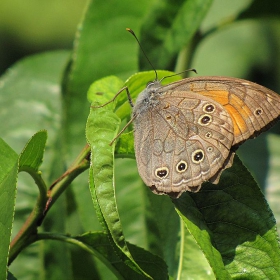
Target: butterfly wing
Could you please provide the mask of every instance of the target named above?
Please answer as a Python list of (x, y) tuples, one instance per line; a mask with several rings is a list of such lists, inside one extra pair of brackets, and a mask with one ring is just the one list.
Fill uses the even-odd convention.
[(190, 91), (178, 91), (173, 89), (165, 92), (159, 96), (154, 104), (137, 116), (135, 122), (135, 146), (136, 158), (139, 172), (145, 184), (151, 188), (154, 193), (161, 194), (167, 194), (174, 197), (179, 197), (183, 191), (198, 191), (202, 183), (208, 180), (217, 181), (222, 169), (231, 165), (233, 152), (231, 150), (234, 137), (233, 132), (233, 125), (229, 114), (218, 102), (194, 92)]
[[(207, 180), (217, 184), (222, 171), (232, 165), (235, 148), (247, 139), (252, 138), (268, 128), (279, 118), (280, 108), (280, 97), (274, 92), (257, 84), (241, 79), (222, 77), (200, 77), (186, 79), (164, 86), (155, 85), (154, 90), (141, 96), (140, 107), (134, 111), (138, 112), (135, 121), (135, 151), (139, 172), (144, 182), (157, 194), (167, 194), (174, 197), (179, 197), (183, 191), (198, 191), (202, 183)], [(141, 106), (142, 101), (147, 105)]]
[(255, 137), (263, 131), (267, 130), (279, 118), (280, 110), (280, 96), (276, 93), (262, 86), (252, 82), (240, 79), (214, 76), (215, 77), (208, 77), (188, 78), (166, 86), (161, 88), (164, 91), (168, 90), (175, 91), (192, 91), (215, 100), (225, 108), (229, 114), (233, 122), (234, 132), (234, 138), (233, 145), (238, 145), (250, 138)]

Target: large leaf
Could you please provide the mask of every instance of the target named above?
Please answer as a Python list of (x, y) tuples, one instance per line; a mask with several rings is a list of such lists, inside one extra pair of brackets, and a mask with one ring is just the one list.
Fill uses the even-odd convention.
[(166, 196), (158, 196), (152, 193), (145, 185), (140, 186), (146, 190), (145, 207), (146, 226), (148, 231), (147, 236), (148, 248), (154, 253), (163, 258), (168, 266), (169, 275), (176, 279), (187, 279), (193, 277), (193, 279), (212, 279), (213, 273), (206, 259), (201, 250), (183, 223), (181, 223), (172, 203), (170, 198)]
[[(56, 177), (58, 172), (61, 172), (60, 166), (62, 166), (63, 158), (61, 154), (57, 153), (60, 156), (54, 160), (57, 148), (61, 143), (62, 139), (61, 134), (61, 108), (60, 83), (63, 70), (69, 57), (69, 52), (65, 51), (56, 51), (28, 57), (17, 63), (6, 72), (1, 78), (1, 86), (0, 90), (1, 102), (0, 118), (1, 124), (1, 135), (17, 152), (21, 151), (31, 136), (39, 130), (47, 129), (49, 137), (47, 149), (45, 157), (46, 163), (40, 167), (44, 178), (49, 182), (51, 174)], [(38, 191), (31, 177), (26, 174), (20, 172), (18, 186), (15, 221), (13, 228), (13, 236), (18, 232), (28, 214), (32, 211), (37, 199)], [(14, 261), (10, 268), (13, 273), (19, 278), (30, 277), (38, 278), (40, 268), (38, 255), (39, 251), (39, 246), (35, 245), (23, 251), (18, 260)], [(41, 138), (37, 144), (41, 142), (41, 148), (34, 146), (30, 151), (26, 151), (22, 159), (22, 164), (26, 166), (37, 168), (41, 164), (43, 148)], [(36, 153), (36, 161), (32, 161)], [(26, 263), (33, 263), (29, 267)], [(58, 151), (62, 152), (60, 146)], [(37, 154), (36, 150), (41, 152)]]
[[(111, 140), (115, 137), (119, 129), (120, 121), (118, 117), (109, 109), (113, 104), (109, 104), (107, 107), (92, 109), (88, 118), (86, 132), (87, 139), (91, 149), (90, 187), (93, 201), (100, 221), (106, 231), (113, 240), (116, 246), (126, 257), (133, 269), (141, 271), (133, 259), (125, 241), (117, 208), (114, 185), (114, 175), (113, 164), (114, 160), (113, 153), (113, 147), (109, 145)], [(106, 78), (106, 82), (109, 86), (107, 90), (107, 95), (112, 94), (111, 89), (111, 85)], [(102, 89), (105, 89), (105, 83)], [(114, 80), (113, 76), (110, 80)], [(104, 81), (100, 81), (101, 84)]]
[[(88, 120), (87, 131), (87, 137), (92, 148), (92, 160), (93, 176), (96, 187), (91, 186), (93, 195), (93, 199), (98, 206), (100, 219), (106, 225), (105, 229), (113, 237), (116, 244), (118, 244), (120, 249), (126, 251), (126, 243), (123, 243), (124, 238), (116, 206), (114, 186), (113, 159), (113, 150), (109, 145), (110, 139), (113, 139), (117, 131), (116, 120), (111, 111), (117, 105), (116, 113), (123, 118), (126, 118), (129, 110), (123, 109), (128, 104), (121, 105), (127, 98), (125, 91), (117, 97), (114, 103), (108, 104), (101, 108), (97, 108), (93, 109)], [(193, 267), (190, 252), (190, 248), (197, 256), (196, 263), (201, 269), (198, 274), (202, 278), (206, 275), (211, 275), (211, 271), (210, 267), (206, 265), (205, 259), (200, 250), (193, 242), (185, 244), (184, 238), (190, 238), (183, 227), (179, 227), (178, 220), (168, 198), (160, 197), (149, 193), (151, 203), (144, 203), (146, 208), (146, 217), (148, 230), (146, 244), (152, 251), (161, 256), (166, 260), (169, 267), (169, 273), (174, 276), (188, 274), (190, 267)], [(108, 77), (94, 83), (90, 88), (89, 95), (91, 101), (96, 101), (100, 99), (101, 104), (112, 99), (120, 87), (120, 83), (115, 77)], [(132, 76), (126, 83), (129, 89), (132, 97), (136, 96), (145, 86), (147, 82), (153, 78), (154, 73), (151, 71), (137, 74)], [(133, 153), (133, 142), (131, 142), (132, 135), (127, 134), (128, 138), (123, 138), (117, 146), (118, 155), (123, 156), (127, 156), (127, 149)], [(215, 269), (219, 271), (218, 259), (220, 259), (220, 270), (224, 267), (222, 260), (218, 252), (212, 256), (215, 261)], [(168, 72), (158, 71), (160, 77), (171, 74)], [(130, 197), (127, 190), (120, 201)], [(211, 240), (208, 240), (207, 246), (212, 247)], [(178, 236), (180, 229), (182, 239), (178, 240)], [(121, 144), (125, 147), (123, 154)], [(128, 211), (130, 203), (126, 204)], [(176, 76), (171, 79), (180, 79)], [(111, 156), (111, 162), (107, 161)], [(125, 191), (125, 185), (121, 190)], [(140, 220), (141, 215), (137, 214)], [(168, 222), (165, 217), (169, 217)], [(130, 183), (127, 180), (126, 185)], [(227, 275), (226, 271), (224, 270), (225, 275)], [(169, 82), (167, 78), (165, 82)]]
[[(144, 14), (146, 13), (151, 2), (147, 0), (141, 2), (141, 5), (132, 4), (130, 0), (105, 2), (98, 0), (96, 1), (88, 1), (88, 5), (77, 31), (72, 54), (72, 58), (64, 77), (64, 92), (65, 124), (67, 145), (67, 161), (69, 164), (85, 144), (84, 130), (86, 121), (88, 114), (89, 104), (86, 97), (86, 93), (93, 82), (105, 76), (114, 75), (125, 78), (137, 70), (137, 46), (125, 29), (126, 27), (130, 27), (138, 31)], [(96, 230), (98, 227), (96, 216), (87, 214), (94, 211), (88, 192), (88, 176), (84, 174), (73, 182), (73, 196), (76, 202), (82, 225), (85, 230)]]
[(61, 113), (60, 86), (61, 75), (69, 57), (69, 52), (65, 51), (56, 51), (37, 55), (31, 56), (20, 61), (11, 67), (1, 78), (1, 87), (0, 89), (1, 101), (0, 105), (1, 135), (17, 152), (20, 152), (31, 136), (40, 130), (45, 129), (49, 132), (49, 145), (56, 141), (57, 134), (56, 133), (60, 128)]
[(0, 251), (0, 279), (6, 279), (7, 275), (7, 265), (9, 249), (9, 246), (11, 238), (12, 225), (14, 216), (16, 189), (17, 174), (18, 170), (18, 155), (0, 138), (0, 198), (0, 230), (1, 234)]
[(264, 277), (267, 279), (275, 279), (279, 278), (280, 272), (280, 252), (276, 227), (276, 223), (272, 213), (267, 204), (263, 195), (251, 176), (241, 163), (236, 156), (232, 169), (225, 170), (218, 185), (205, 184), (201, 192), (194, 194), (185, 193), (180, 199), (173, 201), (186, 226), (204, 253), (218, 279), (228, 279), (230, 274), (232, 278), (242, 275), (245, 277), (254, 279), (260, 277)]
[[(156, 2), (147, 16), (145, 21), (141, 29), (140, 41), (142, 46), (155, 68), (174, 70), (178, 53), (188, 44), (200, 25), (213, 0), (183, 0), (177, 1), (167, 0)], [(140, 70), (151, 69), (151, 67), (146, 58), (140, 53)], [(185, 70), (184, 66), (181, 70)]]
[[(117, 117), (111, 111), (114, 105), (111, 103), (102, 108), (93, 108), (88, 119), (87, 128), (87, 138), (91, 147), (92, 155), (91, 159), (92, 163), (93, 180), (91, 186), (91, 191), (94, 203), (99, 214), (99, 217), (106, 230), (112, 237), (117, 247), (132, 263), (130, 266), (134, 263), (124, 238), (116, 204), (116, 198), (114, 187), (113, 158), (113, 148), (109, 146), (110, 140), (116, 135), (119, 124)], [(105, 102), (104, 97), (110, 100), (114, 97), (114, 94), (118, 89), (115, 77), (108, 77), (94, 83), (90, 88), (89, 95), (91, 100), (96, 100), (99, 95), (100, 97), (100, 89), (104, 92), (101, 97), (104, 103)], [(146, 80), (150, 75), (151, 73), (146, 74)], [(111, 90), (113, 85), (116, 86), (115, 90)], [(132, 265), (137, 269), (137, 264)], [(95, 91), (98, 95), (93, 95)], [(144, 81), (140, 80), (140, 84)]]
[(145, 275), (144, 271), (142, 271), (134, 260), (128, 248), (123, 234), (117, 207), (114, 186), (113, 158), (112, 147), (108, 146), (110, 141), (103, 141), (106, 139), (110, 139), (115, 136), (120, 123), (118, 119), (114, 114), (107, 110), (102, 109), (97, 113), (93, 109), (88, 119), (87, 126), (87, 138), (91, 147), (91, 154), (90, 187), (93, 201), (101, 223), (106, 231), (113, 240), (117, 249), (123, 253), (122, 261), (127, 263), (134, 270), (139, 271), (139, 273)]
[(149, 0), (142, 1), (140, 5), (133, 5), (129, 0), (108, 2), (99, 0), (95, 1), (89, 1), (88, 7), (77, 31), (71, 62), (65, 74), (64, 81), (66, 120), (67, 137), (68, 142), (72, 144), (70, 147), (71, 151), (75, 153), (80, 150), (84, 142), (83, 133), (88, 111), (87, 112), (88, 104), (86, 98), (86, 94), (90, 84), (96, 80), (108, 75), (117, 75), (120, 77), (126, 77), (137, 69), (136, 52), (137, 47), (125, 30), (126, 27), (132, 27), (138, 31), (142, 16), (146, 13), (149, 6)]

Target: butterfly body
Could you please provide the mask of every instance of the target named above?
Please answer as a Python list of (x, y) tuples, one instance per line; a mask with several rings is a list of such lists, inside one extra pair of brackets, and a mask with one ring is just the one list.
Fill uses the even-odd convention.
[(217, 184), (223, 170), (231, 166), (236, 148), (240, 144), (249, 138), (256, 136), (278, 118), (280, 113), (280, 97), (275, 93), (259, 85), (240, 79), (221, 77), (200, 77), (185, 79), (163, 86), (157, 81), (150, 83), (139, 95), (133, 108), (135, 145), (136, 159), (140, 175), (147, 186), (157, 194), (167, 194), (174, 197), (178, 197), (185, 191), (197, 192), (201, 188), (201, 184), (207, 180)]

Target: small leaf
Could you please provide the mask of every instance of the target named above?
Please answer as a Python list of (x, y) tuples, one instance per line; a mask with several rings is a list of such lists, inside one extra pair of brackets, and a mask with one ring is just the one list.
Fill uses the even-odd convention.
[(32, 137), (27, 144), (23, 150), (23, 151), (20, 156), (19, 163), (19, 167), (22, 168), (31, 168), (37, 171), (41, 164), (43, 160), (43, 156), (44, 154), (47, 137), (47, 131), (43, 130), (38, 132), (34, 135)]
[[(122, 80), (115, 76), (109, 76), (104, 78), (103, 78), (92, 83), (88, 91), (87, 95), (88, 99), (91, 103), (98, 102), (99, 105), (102, 105), (107, 102), (113, 99), (121, 88), (122, 88), (124, 83)], [(119, 101), (119, 98), (116, 98), (116, 101)]]
[(223, 172), (219, 185), (205, 184), (203, 188), (199, 193), (193, 194), (186, 193), (180, 198), (174, 202), (178, 212), (184, 221), (186, 226), (204, 253), (218, 279), (228, 279), (240, 275), (250, 278), (255, 279), (261, 276), (270, 279), (276, 279), (280, 277), (280, 253), (275, 219), (265, 200), (263, 195), (253, 179), (237, 157), (236, 156), (233, 167)]
[(6, 279), (7, 275), (7, 263), (8, 259), (9, 247), (11, 236), (12, 226), (14, 215), (15, 204), (16, 188), (18, 165), (18, 155), (0, 138), (0, 198), (0, 230), (1, 234), (0, 251), (0, 279)]

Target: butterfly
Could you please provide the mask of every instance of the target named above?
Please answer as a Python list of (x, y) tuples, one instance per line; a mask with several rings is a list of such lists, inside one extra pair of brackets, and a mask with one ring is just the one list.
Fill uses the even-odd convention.
[(139, 173), (145, 184), (156, 194), (166, 194), (177, 199), (184, 191), (198, 192), (203, 182), (207, 181), (217, 184), (223, 171), (232, 165), (234, 156), (238, 146), (248, 139), (253, 138), (269, 128), (280, 116), (280, 96), (271, 90), (252, 82), (235, 78), (212, 76), (214, 77), (202, 77), (188, 78), (162, 86), (158, 80), (149, 83), (145, 89), (140, 93), (133, 108), (132, 118), (134, 123), (134, 138), (135, 154)]

